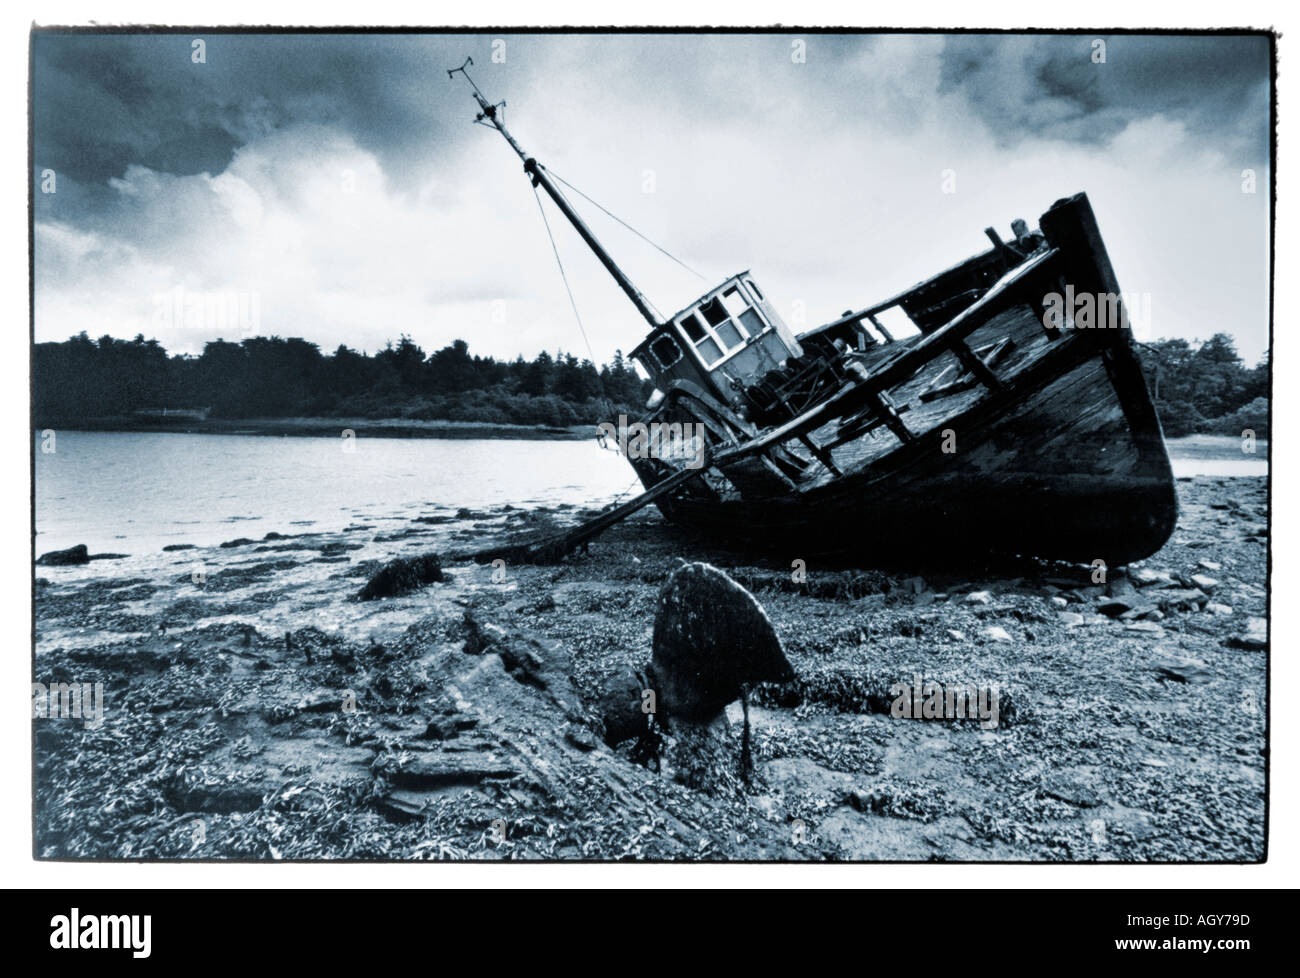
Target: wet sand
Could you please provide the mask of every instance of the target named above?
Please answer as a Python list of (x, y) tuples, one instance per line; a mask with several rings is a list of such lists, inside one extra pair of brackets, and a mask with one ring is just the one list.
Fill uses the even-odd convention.
[[(407, 596), (364, 603), (351, 598), (385, 559), (481, 546), (491, 538), (580, 519), (576, 510), (429, 511), (400, 531), (358, 525), (326, 535), (284, 526), (284, 537), (36, 570), (36, 681), (103, 683), (105, 719), (36, 719), (36, 855), (51, 858), (437, 859), (442, 858), (1234, 861), (1264, 858), (1267, 480), (1254, 478), (1180, 479), (1181, 519), (1173, 540), (1155, 557), (1094, 583), (1091, 569), (1006, 559), (981, 567), (807, 568), (807, 580), (795, 580), (788, 559), (724, 551), (644, 513), (554, 566), (444, 566), (448, 579)], [(752, 716), (756, 780), (746, 788), (732, 773), (740, 710), (731, 709), (710, 784), (692, 788), (632, 762), (628, 746), (605, 747), (593, 707), (610, 673), (648, 660), (657, 591), (681, 559), (710, 561), (750, 589), (766, 609), (800, 680), (757, 690)], [(893, 685), (921, 680), (996, 686), (1001, 710), (996, 729), (966, 720), (911, 720), (890, 715)]]

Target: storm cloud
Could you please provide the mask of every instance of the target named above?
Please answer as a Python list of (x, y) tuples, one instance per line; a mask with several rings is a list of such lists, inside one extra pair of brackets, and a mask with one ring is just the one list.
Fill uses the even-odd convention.
[[(465, 82), (445, 74), (472, 54), (475, 78), (490, 98), (507, 100), (506, 119), (521, 142), (552, 168), (713, 279), (749, 266), (799, 329), (894, 292), (983, 247), (982, 227), (1038, 216), (1054, 199), (1083, 189), (1090, 193), (1124, 288), (1152, 293), (1155, 334), (1196, 337), (1227, 329), (1251, 359), (1267, 344), (1269, 108), (1269, 44), (1261, 37), (1108, 35), (1104, 64), (1095, 61), (1093, 35), (851, 35), (203, 34), (204, 62), (192, 60), (194, 34), (35, 34), (32, 41), (35, 180), (53, 170), (58, 192), (35, 194), (37, 339), (61, 339), (75, 332), (157, 336), (170, 350), (197, 352), (216, 333), (162, 329), (151, 319), (153, 297), (178, 287), (260, 294), (260, 331), (371, 350), (405, 332), (430, 349), (464, 337), (475, 351), (505, 357), (561, 347), (586, 356), (520, 163), (494, 133), (475, 125)], [(568, 227), (552, 213), (552, 225), (598, 360), (635, 345), (643, 332), (633, 309)], [(578, 204), (622, 264), (664, 312), (678, 308), (706, 287), (579, 200)], [(1257, 173), (1259, 193), (1241, 193), (1246, 170)], [(957, 193), (941, 193), (941, 174), (952, 171)]]

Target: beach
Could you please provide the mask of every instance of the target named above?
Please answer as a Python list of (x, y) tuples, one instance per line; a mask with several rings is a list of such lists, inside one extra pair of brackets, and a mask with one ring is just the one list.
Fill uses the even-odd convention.
[[(1180, 521), (1172, 540), (1147, 562), (1107, 571), (1003, 557), (976, 567), (792, 568), (785, 558), (724, 550), (645, 511), (553, 565), (474, 565), (446, 555), (591, 516), (574, 505), (427, 509), (396, 530), (357, 524), (329, 532), (283, 531), (132, 557), (127, 574), (110, 558), (79, 566), (35, 568), (35, 681), (51, 691), (63, 682), (101, 691), (102, 710), (34, 721), (38, 858), (881, 860), (1252, 861), (1265, 858), (1268, 479), (1180, 477)], [(711, 751), (712, 776), (692, 782), (634, 763), (629, 746), (604, 743), (598, 705), (611, 676), (647, 662), (659, 588), (684, 561), (708, 561), (749, 590), (767, 612), (798, 680), (752, 692), (754, 777), (747, 786), (734, 773), (741, 711), (733, 705)], [(934, 683), (997, 691), (997, 722), (896, 716), (900, 689)], [(361, 602), (355, 595), (387, 559), (438, 553), (442, 580), (400, 597)]]

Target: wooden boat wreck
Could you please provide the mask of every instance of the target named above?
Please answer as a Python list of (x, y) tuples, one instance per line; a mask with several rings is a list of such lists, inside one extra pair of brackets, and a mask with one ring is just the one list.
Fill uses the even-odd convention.
[[(524, 162), (524, 172), (553, 199), (651, 327), (631, 355), (657, 386), (641, 422), (650, 436), (620, 442), (647, 491), (560, 538), (492, 552), (521, 558), (568, 549), (653, 501), (668, 519), (748, 547), (799, 557), (839, 553), (860, 564), (899, 555), (921, 558), (1002, 553), (1118, 566), (1153, 554), (1169, 539), (1177, 517), (1176, 493), (1160, 424), (1149, 396), (1119, 287), (1086, 194), (1056, 200), (1033, 229), (1017, 219), (1007, 241), (988, 227), (989, 249), (911, 288), (796, 336), (748, 271), (730, 277), (673, 316), (661, 319), (584, 223), (543, 164), (525, 152), (506, 129), (499, 106), (490, 104), (466, 74), (480, 108), (478, 122), (497, 129)], [(881, 318), (889, 310), (902, 310), (918, 331), (896, 340)], [(679, 432), (692, 432), (695, 453), (683, 450)]]

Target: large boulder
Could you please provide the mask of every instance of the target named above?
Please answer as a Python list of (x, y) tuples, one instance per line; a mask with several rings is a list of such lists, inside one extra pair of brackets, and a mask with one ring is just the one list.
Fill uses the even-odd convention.
[(88, 563), (90, 559), (87, 546), (83, 544), (66, 549), (48, 552), (40, 556), (36, 561), (36, 565), (47, 566), (68, 566)]
[(671, 576), (660, 593), (653, 635), (653, 653), (646, 675), (656, 695), (656, 711), (697, 723), (708, 723), (741, 696), (744, 686), (765, 682), (787, 682), (796, 678), (768, 617), (754, 596), (722, 571), (706, 563), (692, 563), (681, 567)]
[(432, 583), (441, 582), (443, 578), (440, 562), (436, 554), (427, 554), (411, 558), (396, 558), (383, 565), (368, 581), (357, 596), (360, 601), (403, 595)]
[(646, 682), (644, 678), (630, 669), (622, 669), (603, 678), (601, 690), (595, 709), (602, 722), (605, 742), (611, 747), (630, 739), (642, 736), (647, 729), (647, 715), (643, 710), (643, 693)]

